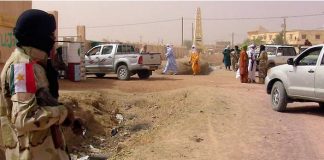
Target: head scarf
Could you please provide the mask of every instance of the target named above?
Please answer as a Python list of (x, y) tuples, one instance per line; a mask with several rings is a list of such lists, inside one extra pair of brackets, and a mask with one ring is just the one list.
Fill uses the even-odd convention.
[(265, 46), (264, 45), (260, 45), (260, 53), (265, 50)]
[(16, 23), (16, 25), (13, 31), (14, 35), (15, 36), (17, 40), (17, 44), (16, 44), (18, 47), (27, 46), (36, 48), (45, 52), (50, 55), (51, 48), (52, 49), (55, 42), (54, 32), (56, 29), (56, 22), (54, 16), (45, 12), (41, 10), (33, 9), (29, 9), (22, 13), (19, 17)]
[(246, 46), (248, 45), (244, 45), (243, 44), (242, 49), (246, 51), (248, 47)]

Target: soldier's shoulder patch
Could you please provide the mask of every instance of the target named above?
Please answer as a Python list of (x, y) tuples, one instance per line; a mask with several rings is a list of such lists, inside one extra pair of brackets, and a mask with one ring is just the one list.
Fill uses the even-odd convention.
[(35, 93), (36, 91), (36, 86), (33, 65), (35, 64), (33, 63), (15, 63), (17, 64), (12, 64), (10, 68), (10, 84), (9, 82), (10, 87), (10, 91), (12, 95), (16, 93)]

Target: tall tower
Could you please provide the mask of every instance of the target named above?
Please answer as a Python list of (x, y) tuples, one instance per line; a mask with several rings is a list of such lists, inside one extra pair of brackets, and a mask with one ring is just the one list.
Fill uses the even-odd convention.
[(198, 51), (201, 51), (199, 52), (203, 53), (203, 35), (202, 31), (201, 14), (200, 7), (197, 8), (195, 23), (194, 38), (193, 45), (194, 43)]

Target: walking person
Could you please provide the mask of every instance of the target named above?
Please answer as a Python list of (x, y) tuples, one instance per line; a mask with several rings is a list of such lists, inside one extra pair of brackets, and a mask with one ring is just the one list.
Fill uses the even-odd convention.
[(255, 53), (256, 46), (253, 44), (249, 46), (249, 50), (247, 54), (248, 54), (249, 59), (248, 72), (249, 72), (248, 81), (250, 83), (256, 83), (255, 79), (256, 65), (256, 51)]
[(260, 47), (260, 54), (257, 60), (259, 61), (259, 83), (264, 84), (265, 78), (267, 75), (268, 65), (267, 67), (268, 57), (266, 50), (265, 52), (265, 47), (266, 46), (262, 45)]
[(248, 65), (249, 61), (248, 56), (246, 51), (247, 49), (247, 45), (243, 45), (245, 46), (242, 46), (242, 49), (240, 53), (239, 64), (240, 79), (241, 83), (248, 83)]
[(196, 45), (192, 45), (192, 47), (190, 55), (190, 59), (189, 63), (190, 63), (192, 67), (193, 75), (195, 75), (199, 74), (200, 70), (200, 66), (199, 61), (200, 57), (198, 52), (195, 46)]
[(166, 46), (166, 54), (165, 54), (167, 61), (166, 65), (162, 73), (162, 74), (166, 74), (170, 69), (172, 71), (175, 76), (177, 74), (177, 70), (176, 61), (172, 46), (168, 44)]
[(230, 48), (229, 44), (224, 50), (223, 53), (224, 58), (223, 59), (226, 71), (227, 70), (232, 70), (230, 69), (231, 63)]
[(38, 101), (43, 98), (50, 98), (49, 96), (43, 97), (36, 94), (42, 91), (46, 93), (50, 92), (49, 85), (46, 73), (47, 59), (53, 47), (55, 38), (54, 33), (56, 29), (56, 24), (54, 16), (43, 11), (34, 9), (30, 9), (22, 13), (19, 17), (13, 32), (17, 42), (17, 47), (6, 62), (1, 73), (1, 93), (0, 100), (1, 104), (0, 108), (1, 132), (5, 149), (6, 159), (9, 160), (17, 159), (22, 160), (44, 160), (48, 159), (63, 160), (68, 160), (69, 156), (67, 152), (63, 134), (60, 129), (55, 131), (55, 136), (52, 131), (52, 126), (58, 126), (67, 121), (73, 121), (69, 115), (73, 114), (70, 109), (60, 104), (42, 106)]

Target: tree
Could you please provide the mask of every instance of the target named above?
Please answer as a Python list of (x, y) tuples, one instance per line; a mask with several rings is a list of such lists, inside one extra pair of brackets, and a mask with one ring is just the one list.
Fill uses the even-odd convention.
[(259, 36), (255, 39), (247, 39), (243, 41), (242, 45), (247, 45), (247, 46), (251, 44), (254, 44), (260, 46), (258, 45), (264, 44), (264, 41), (262, 41), (262, 37), (260, 36)]
[(284, 44), (283, 33), (284, 32), (281, 32), (277, 35), (276, 36), (273, 40), (273, 44), (277, 44), (281, 45)]

